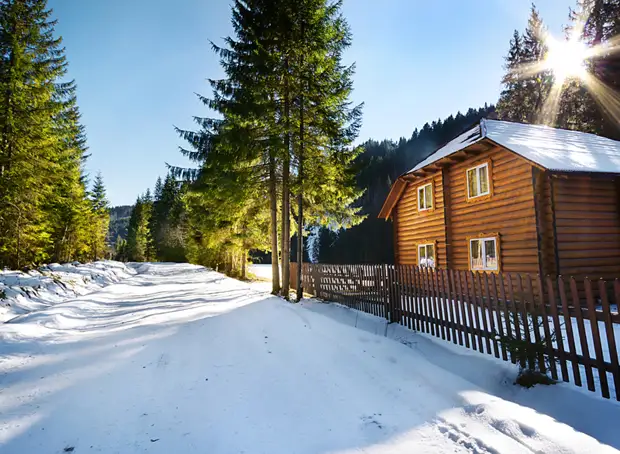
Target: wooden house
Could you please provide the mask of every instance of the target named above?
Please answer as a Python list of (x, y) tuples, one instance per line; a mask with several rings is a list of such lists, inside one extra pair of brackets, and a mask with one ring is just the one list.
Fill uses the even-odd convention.
[(379, 217), (394, 220), (396, 264), (414, 264), (475, 271), (504, 272), (613, 278), (620, 277), (620, 214), (618, 182), (620, 178), (620, 142), (590, 134), (546, 127), (483, 119), (472, 128), (442, 147), (394, 182)]

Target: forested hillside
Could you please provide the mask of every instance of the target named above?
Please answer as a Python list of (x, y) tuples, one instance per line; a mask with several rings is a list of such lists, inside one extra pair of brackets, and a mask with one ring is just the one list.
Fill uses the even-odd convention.
[(108, 235), (108, 239), (109, 243), (114, 244), (118, 238), (127, 239), (129, 221), (133, 207), (132, 205), (125, 205), (121, 206), (110, 207), (110, 221)]
[(102, 177), (98, 175), (89, 192), (88, 177), (84, 170), (87, 149), (86, 138), (77, 101), (75, 81), (66, 78), (68, 64), (61, 38), (55, 32), (55, 22), (45, 0), (30, 0), (26, 1), (0, 0), (0, 122), (0, 267), (20, 268), (31, 267), (46, 261), (90, 260), (106, 255), (105, 240), (108, 228), (108, 207)]

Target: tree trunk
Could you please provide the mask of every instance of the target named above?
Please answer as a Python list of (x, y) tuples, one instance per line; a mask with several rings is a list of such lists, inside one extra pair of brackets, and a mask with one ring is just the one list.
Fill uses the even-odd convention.
[(241, 279), (243, 280), (247, 280), (247, 252), (245, 249), (242, 251), (241, 258)]
[(269, 164), (269, 192), (271, 216), (271, 229), (272, 281), (272, 294), (277, 295), (280, 290), (280, 282), (279, 263), (278, 248), (277, 203), (276, 169), (276, 161), (272, 151), (270, 151)]
[(303, 217), (303, 189), (304, 167), (304, 98), (302, 94), (300, 98), (300, 128), (299, 132), (300, 136), (299, 151), (299, 156), (298, 179), (299, 183), (298, 192), (298, 222), (297, 245), (297, 276), (296, 299), (298, 303), (301, 300), (303, 295), (302, 274), (303, 258), (303, 246), (304, 248), (303, 233), (304, 224)]
[(286, 72), (285, 81), (285, 91), (284, 95), (286, 128), (285, 133), (285, 146), (283, 162), (282, 183), (282, 245), (281, 249), (282, 285), (281, 295), (288, 300), (290, 288), (290, 190), (289, 186), (290, 172), (290, 150), (291, 146), (290, 115), (290, 94), (289, 77), (288, 73), (289, 69), (289, 60), (286, 56), (285, 65)]

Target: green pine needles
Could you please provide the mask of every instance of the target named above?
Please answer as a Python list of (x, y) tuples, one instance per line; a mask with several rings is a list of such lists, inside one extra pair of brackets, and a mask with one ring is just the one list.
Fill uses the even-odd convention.
[(48, 260), (62, 261), (95, 259), (106, 255), (105, 237), (108, 216), (103, 185), (100, 177), (95, 188), (97, 202), (89, 198), (83, 167), (87, 146), (76, 98), (76, 84), (72, 81), (65, 81), (67, 63), (61, 38), (55, 35), (55, 24), (45, 0), (0, 0), (0, 266), (15, 268), (29, 267)]
[[(354, 204), (362, 192), (356, 187), (353, 163), (361, 150), (353, 145), (359, 131), (362, 106), (351, 103), (353, 67), (342, 64), (342, 54), (352, 41), (349, 28), (341, 13), (341, 1), (313, 0), (236, 0), (234, 4), (232, 18), (234, 36), (226, 38), (223, 46), (213, 45), (226, 75), (222, 80), (211, 80), (212, 96), (200, 98), (206, 106), (219, 114), (218, 118), (196, 118), (198, 131), (178, 131), (190, 146), (180, 151), (199, 165), (198, 169), (172, 169), (174, 175), (192, 180), (186, 199), (188, 210), (188, 255), (191, 260), (245, 277), (249, 250), (269, 250), (273, 258), (273, 292), (289, 297), (290, 284), (289, 267), (292, 236), (297, 233), (298, 262), (302, 261), (304, 236), (315, 226), (349, 227), (363, 220)], [(302, 290), (298, 285), (296, 297), (301, 298)]]

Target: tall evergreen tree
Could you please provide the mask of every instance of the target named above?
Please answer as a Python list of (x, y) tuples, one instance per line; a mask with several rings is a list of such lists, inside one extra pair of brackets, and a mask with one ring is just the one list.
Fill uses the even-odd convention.
[(185, 219), (185, 211), (182, 199), (183, 191), (181, 185), (169, 174), (162, 183), (159, 177), (155, 187), (153, 202), (152, 215), (150, 221), (150, 229), (156, 258), (161, 261), (172, 262), (182, 262), (186, 260), (185, 249), (186, 230)]
[(51, 218), (45, 210), (53, 209), (49, 201), (55, 198), (55, 185), (62, 173), (63, 160), (67, 158), (64, 140), (67, 136), (58, 133), (59, 123), (72, 104), (73, 84), (59, 82), (66, 72), (66, 61), (60, 39), (54, 36), (55, 21), (51, 19), (51, 11), (47, 9), (46, 0), (0, 0), (0, 224), (0, 264), (17, 267), (46, 260), (53, 246)]
[(126, 248), (127, 259), (131, 261), (142, 262), (154, 260), (151, 234), (149, 226), (152, 210), (152, 198), (148, 189), (146, 193), (137, 199), (132, 211), (129, 222), (128, 233)]
[(515, 30), (506, 59), (506, 73), (503, 79), (504, 88), (497, 105), (497, 111), (500, 119), (526, 123), (543, 123), (548, 120), (544, 113), (545, 104), (554, 81), (552, 71), (544, 68), (544, 61), (548, 52), (548, 48), (544, 41), (547, 31), (536, 7), (532, 5), (530, 17), (524, 34), (520, 35)]
[(106, 192), (101, 173), (98, 173), (95, 179), (90, 197), (91, 208), (92, 212), (91, 231), (91, 236), (90, 241), (91, 245), (92, 259), (96, 260), (100, 258), (106, 249), (106, 241), (109, 225), (110, 218), (109, 211), (109, 203), (106, 196)]

